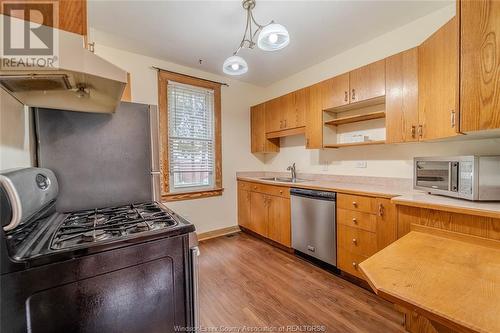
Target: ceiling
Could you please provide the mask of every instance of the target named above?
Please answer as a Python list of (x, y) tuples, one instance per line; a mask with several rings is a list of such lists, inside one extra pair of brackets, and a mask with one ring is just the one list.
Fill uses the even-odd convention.
[[(222, 65), (225, 59), (233, 53), (240, 43), (245, 26), (246, 16), (240, 1), (134, 1), (128, 0), (116, 1), (91, 0), (88, 5), (89, 9), (89, 25), (95, 32), (93, 38), (98, 43), (169, 61), (222, 75)], [(239, 55), (245, 58), (249, 66), (249, 72), (237, 78), (260, 86), (266, 86), (344, 51), (448, 5), (449, 1), (272, 1), (257, 0), (254, 16), (261, 25), (273, 20), (287, 27), (291, 40), (289, 46), (277, 52), (266, 52), (259, 49), (240, 51)]]

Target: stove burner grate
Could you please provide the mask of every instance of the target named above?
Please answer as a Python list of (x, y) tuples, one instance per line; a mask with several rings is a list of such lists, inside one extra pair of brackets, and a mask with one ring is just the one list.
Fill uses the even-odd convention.
[(56, 249), (61, 249), (99, 242), (105, 240), (122, 238), (132, 234), (136, 234), (175, 226), (177, 222), (170, 214), (155, 203), (145, 203), (139, 204), (75, 212), (68, 215), (68, 216), (59, 227), (52, 241), (51, 248)]

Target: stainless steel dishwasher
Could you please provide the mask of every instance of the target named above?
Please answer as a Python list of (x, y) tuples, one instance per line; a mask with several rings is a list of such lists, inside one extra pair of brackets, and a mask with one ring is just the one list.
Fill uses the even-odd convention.
[(296, 250), (306, 254), (329, 264), (336, 266), (336, 192), (331, 192), (294, 188), (290, 189), (291, 203), (292, 241), (292, 247)]

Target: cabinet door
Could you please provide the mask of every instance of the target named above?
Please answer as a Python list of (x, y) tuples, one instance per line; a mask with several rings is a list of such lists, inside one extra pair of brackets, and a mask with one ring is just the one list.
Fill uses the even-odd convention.
[(460, 59), (461, 63), (460, 86), (460, 131), (465, 132), (500, 128), (500, 1), (484, 1), (460, 1), (461, 49)]
[(250, 213), (250, 223), (247, 228), (263, 236), (268, 237), (268, 196), (260, 193), (254, 192), (250, 192), (250, 204), (251, 208)]
[[(87, 35), (87, 0), (57, 0), (55, 1), (51, 1), (54, 5), (58, 6), (58, 17), (55, 17), (52, 23), (46, 20), (44, 20), (43, 24), (51, 27), (59, 28), (58, 29), (82, 35)], [(40, 12), (43, 18), (52, 18), (55, 9), (51, 6), (36, 7), (36, 10)], [(8, 3), (6, 3), (1, 5), (0, 11), (6, 15), (16, 14), (18, 11), (14, 12), (8, 11)], [(33, 1), (19, 1), (16, 5), (24, 4), (26, 5), (37, 4)], [(38, 19), (38, 15), (33, 15), (34, 21)], [(20, 19), (25, 19), (24, 14), (22, 12)], [(43, 2), (41, 3), (45, 4), (48, 2)], [(5, 13), (3, 12), (5, 8)]]
[(295, 101), (296, 94), (294, 92), (287, 94), (280, 97), (281, 126), (280, 129), (284, 130), (287, 129), (295, 128), (297, 123), (297, 111)]
[(309, 89), (308, 87), (296, 91), (293, 93), (294, 97), (294, 103), (293, 112), (290, 112), (287, 122), (289, 119), (289, 124), (286, 125), (290, 128), (294, 128), (301, 127), (305, 126), (305, 117), (309, 110)]
[(349, 73), (346, 73), (321, 82), (321, 90), (322, 108), (323, 110), (332, 108), (344, 105), (349, 104)]
[(323, 142), (323, 116), (321, 95), (322, 87), (320, 83), (314, 85), (309, 88), (309, 104), (308, 111), (306, 114), (305, 143), (306, 149), (318, 149), (322, 148)]
[(250, 217), (251, 209), (251, 192), (246, 190), (238, 189), (238, 223), (239, 225), (249, 229), (251, 228), (251, 215)]
[(385, 94), (385, 59), (384, 59), (349, 72), (350, 98), (350, 102), (358, 102), (386, 95)]
[(269, 207), (268, 226), (268, 237), (273, 240), (285, 246), (290, 247), (291, 245), (291, 232), (290, 203), (290, 199), (280, 197), (270, 196), (268, 198)]
[(377, 246), (378, 251), (389, 245), (397, 239), (397, 208), (389, 199), (381, 198), (377, 198), (377, 205), (378, 209), (376, 230)]
[(417, 141), (418, 113), (418, 48), (413, 48), (390, 57), (386, 59), (386, 143), (396, 143)]
[(282, 129), (283, 125), (282, 115), (283, 103), (283, 98), (279, 97), (266, 102), (265, 105), (265, 123), (266, 133), (278, 131)]
[(419, 90), (419, 122), (422, 127), (421, 132), (421, 139), (426, 140), (455, 136), (459, 127), (456, 123), (456, 112), (458, 112), (458, 46), (457, 19), (454, 17), (430, 37), (419, 46)]
[(266, 105), (267, 104), (264, 103), (251, 107), (250, 111), (251, 123), (251, 153), (258, 153), (279, 152), (279, 139), (266, 139)]

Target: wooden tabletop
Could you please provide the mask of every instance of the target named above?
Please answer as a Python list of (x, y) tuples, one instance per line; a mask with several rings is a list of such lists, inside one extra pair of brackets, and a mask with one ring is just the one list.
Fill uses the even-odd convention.
[(500, 242), (435, 230), (431, 235), (425, 227), (417, 231), (413, 231), (361, 263), (360, 268), (377, 294), (390, 301), (415, 311), (428, 318), (458, 331), (467, 332), (500, 332)]

